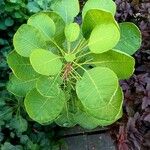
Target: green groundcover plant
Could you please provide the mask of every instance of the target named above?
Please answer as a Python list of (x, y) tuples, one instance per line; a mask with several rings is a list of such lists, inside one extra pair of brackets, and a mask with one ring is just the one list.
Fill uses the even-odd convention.
[(139, 29), (132, 23), (126, 22), (118, 24), (114, 17), (116, 10), (116, 4), (111, 0), (88, 0), (83, 9), (82, 14), (82, 24), (80, 25), (74, 22), (74, 18), (79, 14), (79, 4), (78, 0), (59, 0), (51, 6), (54, 11), (50, 12), (41, 12), (34, 15), (29, 18), (26, 24), (22, 25), (15, 34), (13, 39), (14, 49), (9, 55), (7, 61), (13, 72), (10, 77), (10, 80), (7, 86), (8, 90), (15, 95), (20, 97), (24, 97), (24, 105), (29, 116), (34, 120), (41, 124), (49, 124), (53, 122), (64, 127), (72, 127), (77, 124), (85, 128), (92, 129), (98, 126), (106, 126), (111, 124), (121, 118), (122, 114), (123, 93), (119, 84), (119, 80), (123, 79), (127, 79), (133, 74), (134, 70), (135, 62), (134, 58), (130, 55), (134, 54), (141, 44), (141, 35)]

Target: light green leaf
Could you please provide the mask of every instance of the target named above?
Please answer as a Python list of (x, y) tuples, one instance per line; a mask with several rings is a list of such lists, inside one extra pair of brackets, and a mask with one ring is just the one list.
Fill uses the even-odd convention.
[(64, 57), (67, 62), (72, 62), (76, 59), (76, 55), (72, 53), (68, 53), (70, 54), (66, 54)]
[(101, 24), (95, 27), (92, 32), (90, 37), (88, 45), (91, 52), (92, 51), (94, 53), (102, 53), (107, 51), (110, 50), (115, 47), (118, 42), (120, 38), (120, 33), (118, 27), (113, 23), (110, 23), (106, 24)]
[(67, 25), (66, 25), (65, 29), (65, 33), (66, 39), (70, 42), (74, 42), (76, 39), (77, 41), (77, 39), (79, 36), (80, 32), (80, 28), (78, 24), (76, 23), (72, 23)]
[(119, 27), (116, 21), (115, 20), (113, 15), (109, 12), (104, 11), (96, 9), (91, 9), (93, 10), (89, 10), (86, 14), (83, 21), (82, 28), (83, 34), (86, 39), (88, 39), (89, 38), (92, 31), (97, 25), (103, 25), (105, 24), (106, 26), (110, 24), (112, 24), (116, 25), (116, 28), (117, 26), (119, 30)]
[(87, 113), (83, 111), (79, 110), (78, 111), (74, 116), (75, 122), (81, 126), (82, 127), (86, 129), (90, 129), (89, 130), (96, 128), (99, 124), (99, 120), (95, 118), (91, 115), (90, 115)]
[(78, 81), (76, 85), (76, 90), (78, 97), (81, 101), (84, 107), (91, 109), (100, 109), (100, 108), (105, 106), (108, 104), (118, 88), (118, 79), (116, 75), (113, 71), (108, 68), (100, 67), (97, 67), (85, 72), (81, 80)]
[(74, 93), (70, 94), (72, 89), (71, 90), (69, 86), (65, 87), (67, 88), (65, 92), (65, 98), (66, 100), (64, 104), (64, 107), (61, 113), (55, 121), (56, 124), (63, 127), (72, 127), (76, 125), (77, 124), (74, 119), (74, 114), (76, 111), (77, 107), (75, 106), (76, 98), (76, 93)]
[(25, 107), (27, 111), (27, 112), (32, 119), (40, 123), (41, 124), (49, 122), (54, 120), (61, 112), (63, 108), (65, 99), (64, 94), (62, 91), (60, 95), (53, 97), (45, 97), (39, 94), (37, 90), (35, 89), (32, 90), (32, 91), (28, 93), (25, 99), (24, 104), (25, 102)]
[(7, 62), (9, 66), (12, 70), (16, 77), (17, 76), (19, 79), (24, 80), (29, 80), (37, 78), (40, 76), (38, 73), (34, 71), (33, 67), (32, 67), (28, 58), (20, 56), (19, 54), (14, 51), (13, 51), (8, 55)]
[(115, 49), (117, 49), (126, 53), (130, 55), (132, 55), (140, 48), (142, 40), (141, 33), (138, 27), (134, 24), (129, 22), (124, 22), (126, 23), (121, 23), (119, 24), (121, 32), (121, 37), (119, 42), (116, 46)]
[(34, 88), (35, 88), (36, 80), (37, 79), (27, 80), (29, 81), (24, 81), (19, 79), (13, 75), (12, 76), (11, 74), (10, 79), (7, 85), (7, 90), (17, 96), (21, 97), (25, 97), (28, 92)]
[(71, 23), (73, 22), (75, 17), (78, 15), (79, 11), (79, 1), (77, 0), (70, 0), (72, 1), (68, 0), (62, 0), (58, 1), (51, 6), (52, 9), (60, 15), (67, 24)]
[(52, 40), (50, 39), (54, 36), (56, 29), (55, 25), (52, 19), (47, 15), (43, 13), (37, 13), (39, 14), (32, 15), (28, 20), (27, 24), (28, 24), (35, 27), (36, 28), (44, 35), (46, 41), (47, 39), (47, 41)]
[(37, 73), (38, 72), (40, 74), (48, 76), (50, 75), (54, 75), (58, 73), (58, 71), (59, 73), (62, 67), (62, 63), (60, 59), (60, 56), (58, 56), (49, 51), (42, 49), (36, 49), (35, 52), (34, 50), (30, 56), (30, 60), (31, 64)]
[(74, 114), (69, 112), (65, 112), (63, 111), (60, 115), (55, 121), (56, 124), (63, 127), (74, 127), (76, 124), (74, 118)]
[(44, 77), (46, 76), (41, 77), (37, 80), (36, 87), (39, 93), (44, 96), (46, 97), (50, 97), (55, 96), (60, 94), (61, 90), (58, 83), (58, 75), (60, 74), (56, 75), (56, 77)]
[(134, 58), (127, 54), (119, 51), (117, 50), (110, 50), (110, 51), (100, 54), (92, 54), (93, 58), (92, 62), (88, 64), (95, 64), (97, 66), (103, 67), (107, 67), (114, 71), (117, 75), (119, 79), (127, 79), (133, 74), (134, 70), (135, 62)]
[(115, 15), (116, 11), (116, 6), (115, 2), (114, 2), (111, 0), (88, 0), (84, 6), (83, 9), (82, 13), (83, 19), (88, 10), (94, 9), (98, 9), (110, 12), (111, 13), (113, 14), (111, 15)]
[(39, 30), (32, 26), (24, 24), (24, 25), (21, 26), (17, 31), (14, 36), (13, 41), (14, 46), (16, 51), (17, 51), (17, 53), (25, 57), (29, 57), (32, 52), (36, 49), (39, 48), (44, 48), (45, 50), (46, 46), (46, 42), (45, 42), (43, 37)]
[(99, 121), (99, 125), (104, 126), (109, 125), (113, 123), (117, 120), (122, 116), (122, 111), (123, 97), (123, 93), (120, 87), (118, 87), (118, 89), (112, 96), (108, 104), (104, 106), (99, 109), (93, 109), (85, 108), (89, 114), (98, 119)]
[(64, 32), (65, 26), (65, 22), (63, 20), (57, 13), (53, 12), (48, 12), (46, 13), (54, 22), (56, 27), (56, 31), (54, 37), (54, 39), (59, 46), (64, 42), (65, 38)]

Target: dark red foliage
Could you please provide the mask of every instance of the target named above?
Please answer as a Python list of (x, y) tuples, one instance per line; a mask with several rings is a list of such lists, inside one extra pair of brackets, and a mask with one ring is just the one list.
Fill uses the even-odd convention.
[(120, 150), (149, 150), (150, 148), (150, 92), (150, 11), (150, 0), (115, 0), (118, 7), (116, 17), (119, 22), (126, 21), (131, 21), (135, 23), (140, 27), (142, 34), (142, 45), (139, 51), (135, 55), (136, 63), (136, 67), (135, 74), (128, 80), (121, 81), (120, 83), (123, 89), (125, 95), (124, 102), (124, 116), (119, 123), (112, 127), (111, 132), (113, 136), (116, 135), (118, 148)]
[[(135, 75), (130, 79), (125, 81), (120, 82), (124, 91), (125, 96), (124, 107), (126, 119), (123, 119), (123, 123), (125, 127), (124, 131), (124, 135), (128, 134), (127, 135), (127, 137), (125, 139), (125, 144), (128, 145), (129, 149), (130, 150), (141, 150), (142, 146), (144, 146), (143, 143), (144, 143), (147, 145), (149, 145), (144, 142), (147, 142), (144, 137), (148, 132), (149, 131), (148, 129), (150, 126), (150, 77), (148, 73), (143, 74)], [(121, 145), (119, 138), (118, 139), (118, 149), (120, 150), (120, 143)], [(120, 136), (120, 131), (119, 134)]]
[(129, 150), (128, 144), (127, 141), (127, 132), (125, 127), (124, 126), (120, 126), (119, 129), (119, 133), (117, 137), (118, 141), (118, 149), (121, 150)]
[(116, 19), (119, 21), (126, 21), (129, 17), (133, 15), (133, 10), (131, 4), (130, 2), (129, 4), (129, 0), (117, 0), (115, 1), (117, 5), (117, 10)]

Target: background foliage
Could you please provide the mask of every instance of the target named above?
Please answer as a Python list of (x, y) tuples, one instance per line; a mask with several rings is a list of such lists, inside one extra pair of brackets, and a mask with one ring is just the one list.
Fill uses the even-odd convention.
[(38, 11), (50, 9), (50, 6), (53, 0), (28, 0), (0, 0), (0, 150), (10, 150), (8, 149), (16, 150), (36, 150), (41, 149), (46, 150), (57, 149), (57, 145), (54, 141), (54, 126), (42, 126), (32, 121), (27, 117), (22, 104), (22, 100), (18, 98), (15, 98), (7, 92), (6, 87), (6, 83), (7, 83), (10, 71), (7, 66), (6, 59), (8, 52), (12, 50), (12, 38), (14, 34), (18, 28), (21, 24), (25, 23), (31, 14), (38, 12)]

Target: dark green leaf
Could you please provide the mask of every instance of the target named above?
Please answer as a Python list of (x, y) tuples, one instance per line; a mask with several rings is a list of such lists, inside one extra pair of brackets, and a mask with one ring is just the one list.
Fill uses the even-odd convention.
[(12, 119), (11, 120), (11, 121), (9, 125), (11, 126), (9, 127), (15, 130), (20, 133), (25, 132), (26, 131), (28, 126), (27, 121), (23, 118), (21, 117), (23, 116), (16, 116)]

